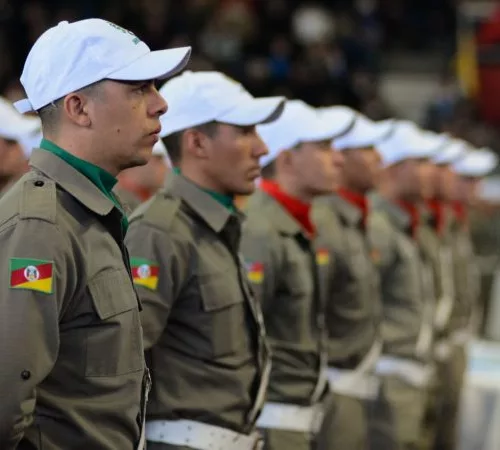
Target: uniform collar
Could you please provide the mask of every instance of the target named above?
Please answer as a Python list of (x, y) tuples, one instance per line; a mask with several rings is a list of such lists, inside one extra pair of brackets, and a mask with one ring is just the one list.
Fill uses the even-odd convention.
[(345, 189), (339, 189), (338, 194), (331, 196), (332, 202), (340, 215), (352, 226), (364, 226), (369, 207), (367, 197), (352, 192)]
[(420, 225), (421, 216), (420, 211), (417, 204), (406, 201), (399, 201), (398, 203), (401, 208), (407, 213), (410, 218), (410, 227), (414, 238), (417, 234), (417, 230)]
[(257, 190), (250, 198), (247, 204), (247, 209), (252, 209), (256, 210), (255, 213), (259, 213), (267, 218), (279, 232), (286, 235), (294, 236), (305, 233), (298, 221), (294, 219), (276, 199), (261, 190)]
[(40, 171), (52, 179), (86, 207), (98, 215), (104, 216), (110, 213), (116, 204), (109, 198), (89, 179), (68, 163), (53, 153), (40, 149), (35, 149), (31, 155), (30, 166)]
[(403, 230), (409, 230), (411, 223), (411, 218), (409, 214), (397, 204), (388, 200), (376, 193), (371, 197), (373, 209), (378, 210), (384, 211), (388, 216), (390, 220), (398, 229)]
[(171, 193), (175, 196), (180, 198), (194, 210), (215, 232), (220, 233), (227, 223), (231, 216), (235, 215), (241, 219), (244, 217), (237, 209), (233, 215), (230, 210), (224, 206), (209, 193), (186, 178), (182, 175), (173, 173), (167, 179), (166, 185), (163, 192), (167, 193)]
[(290, 218), (293, 218), (294, 223), (299, 226), (300, 230), (306, 235), (313, 236), (315, 232), (314, 226), (311, 220), (311, 205), (291, 196), (282, 190), (278, 183), (268, 180), (262, 180), (260, 187), (260, 189), (277, 202)]

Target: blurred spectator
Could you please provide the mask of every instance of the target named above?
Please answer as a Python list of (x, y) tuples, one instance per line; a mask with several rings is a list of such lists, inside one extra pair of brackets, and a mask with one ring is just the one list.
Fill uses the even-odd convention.
[[(0, 68), (0, 91), (14, 101), (23, 95), (18, 80), (27, 52), (34, 41), (44, 30), (60, 21), (96, 16), (115, 22), (137, 33), (154, 49), (177, 45), (192, 45), (194, 50), (189, 68), (196, 70), (218, 69), (243, 82), (250, 91), (257, 95), (285, 95), (302, 99), (316, 106), (340, 103), (359, 109), (375, 118), (386, 117), (389, 112), (377, 89), (377, 75), (381, 52), (397, 43), (398, 47), (414, 46), (413, 37), (418, 35), (424, 48), (431, 48), (436, 36), (444, 36), (451, 22), (446, 15), (445, 5), (451, 0), (317, 0), (305, 1), (273, 0), (0, 0), (0, 50), (2, 57)], [(436, 114), (441, 118), (445, 106), (440, 105)]]

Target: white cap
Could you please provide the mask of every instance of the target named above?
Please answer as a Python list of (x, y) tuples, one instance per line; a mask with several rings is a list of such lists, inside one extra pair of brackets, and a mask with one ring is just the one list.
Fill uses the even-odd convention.
[(338, 131), (338, 124), (329, 120), (325, 120), (325, 116), (321, 114), (314, 108), (299, 100), (290, 100), (286, 102), (283, 113), (277, 120), (269, 124), (258, 126), (258, 132), (268, 148), (268, 154), (260, 158), (261, 165), (264, 166), (275, 160), (278, 155), (283, 151), (291, 148), (303, 142), (314, 142), (332, 139)]
[(446, 165), (451, 164), (457, 161), (465, 155), (469, 148), (469, 147), (466, 141), (449, 137), (446, 142), (436, 153), (433, 157), (432, 160), (435, 164), (440, 165)]
[(9, 101), (4, 98), (0, 97), (0, 138), (19, 141), (34, 133), (40, 129), (41, 125), (39, 118), (35, 117), (22, 116), (13, 106)]
[(390, 133), (393, 126), (394, 120), (388, 120), (375, 122), (358, 112), (355, 121), (351, 128), (344, 134), (337, 139), (334, 139), (334, 145), (337, 150), (344, 150), (358, 148), (363, 148), (376, 146), (380, 141)]
[(465, 177), (484, 177), (494, 170), (498, 163), (498, 157), (490, 150), (486, 148), (481, 148), (483, 149), (469, 151), (465, 156), (453, 164), (453, 170), (458, 174)]
[(188, 70), (181, 75), (166, 82), (159, 91), (168, 103), (168, 112), (161, 117), (162, 126), (161, 138), (173, 133), (214, 121), (240, 126), (251, 126), (275, 120), (282, 112), (285, 101), (284, 97), (254, 98), (244, 89), (242, 85), (219, 72), (209, 71), (192, 72)]
[(395, 121), (394, 128), (388, 137), (377, 144), (377, 148), (381, 156), (383, 165), (386, 167), (411, 159), (427, 159), (432, 157), (443, 143), (441, 138), (429, 132), (425, 132), (417, 127), (413, 122), (405, 121)]
[(479, 188), (478, 197), (483, 200), (498, 203), (500, 202), (500, 178), (496, 176), (489, 176), (482, 180)]
[(329, 107), (324, 107), (318, 108), (318, 113), (322, 116), (324, 120), (329, 121), (335, 131), (334, 136), (339, 137), (347, 133), (354, 124), (358, 116), (358, 114), (355, 110), (345, 106), (333, 106)]
[(71, 23), (64, 21), (44, 32), (34, 44), (26, 60), (23, 72), (20, 79), (28, 98), (16, 102), (15, 106), (21, 112), (35, 111), (73, 92), (105, 79), (121, 81), (141, 81), (166, 78), (176, 73), (184, 67), (189, 59), (191, 48), (185, 47), (151, 52), (149, 47), (132, 33), (110, 22), (100, 19), (87, 19)]
[(34, 148), (38, 148), (43, 138), (42, 131), (38, 130), (33, 133), (24, 137), (19, 141), (25, 155), (26, 159), (29, 159)]

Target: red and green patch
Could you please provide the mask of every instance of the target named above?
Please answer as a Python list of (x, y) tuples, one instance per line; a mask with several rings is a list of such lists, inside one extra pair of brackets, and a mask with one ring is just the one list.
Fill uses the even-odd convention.
[(132, 275), (134, 284), (136, 285), (145, 287), (153, 291), (157, 289), (158, 282), (159, 276), (159, 268), (158, 264), (152, 261), (145, 259), (132, 257), (131, 260)]
[(22, 289), (35, 291), (50, 294), (53, 292), (53, 285), (54, 265), (52, 261), (24, 258), (11, 258), (9, 262), (9, 271), (10, 289)]

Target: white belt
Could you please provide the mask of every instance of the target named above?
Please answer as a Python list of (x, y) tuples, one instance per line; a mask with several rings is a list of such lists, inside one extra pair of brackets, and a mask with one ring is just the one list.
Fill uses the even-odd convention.
[(389, 356), (382, 356), (379, 360), (376, 367), (376, 373), (383, 376), (392, 375), (398, 376), (414, 387), (426, 387), (430, 382), (434, 372), (434, 368), (430, 365), (421, 364), (412, 360)]
[(376, 376), (369, 374), (359, 374), (352, 370), (345, 370), (332, 367), (328, 369), (328, 376), (330, 383), (330, 387), (332, 392), (350, 397), (366, 400), (375, 400), (378, 396), (380, 385), (380, 381)]
[(148, 441), (163, 443), (173, 445), (186, 446), (198, 450), (255, 450), (261, 448), (262, 442), (257, 432), (250, 435), (241, 434), (225, 428), (206, 424), (201, 422), (187, 420), (169, 421), (158, 420), (146, 422), (146, 436)]
[(380, 355), (382, 348), (382, 341), (375, 341), (370, 350), (356, 368), (352, 370), (346, 369), (340, 369), (333, 367), (328, 367), (328, 377), (330, 384), (331, 391), (340, 394), (356, 398), (369, 400), (377, 398), (380, 386), (380, 381), (371, 373), (375, 367)]
[(318, 432), (322, 422), (324, 413), (323, 409), (323, 405), (319, 403), (313, 406), (307, 407), (297, 405), (267, 402), (264, 406), (263, 410), (257, 422), (257, 427), (265, 429), (276, 429), (312, 433)]

